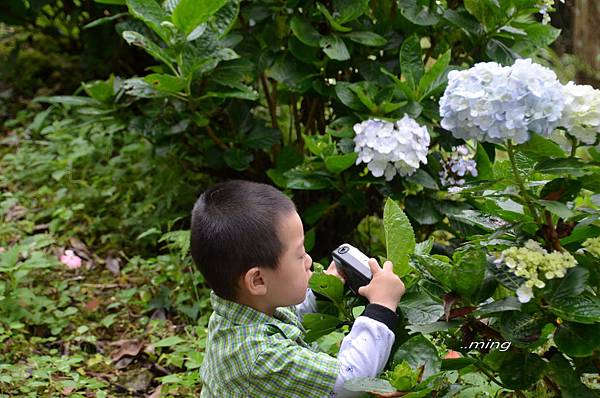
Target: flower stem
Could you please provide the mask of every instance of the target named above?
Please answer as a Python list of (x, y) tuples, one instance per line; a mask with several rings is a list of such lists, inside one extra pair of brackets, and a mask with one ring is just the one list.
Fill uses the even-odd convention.
[(511, 140), (509, 139), (507, 142), (507, 150), (508, 154), (511, 164), (514, 176), (519, 188), (520, 194), (521, 194), (533, 217), (538, 225), (539, 226), (544, 225), (538, 213), (531, 200), (532, 199), (526, 189), (520, 175), (519, 175), (514, 155), (514, 148)]

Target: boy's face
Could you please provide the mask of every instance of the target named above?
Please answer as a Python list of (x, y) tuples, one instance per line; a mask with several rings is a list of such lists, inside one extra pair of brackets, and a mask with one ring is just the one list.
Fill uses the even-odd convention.
[(305, 298), (309, 280), (312, 274), (311, 268), (312, 262), (312, 258), (305, 252), (304, 245), (304, 236), (303, 225), (298, 213), (295, 211), (284, 215), (280, 218), (277, 231), (279, 239), (284, 244), (284, 249), (276, 270), (269, 272), (269, 276), (268, 291), (267, 295), (272, 304), (276, 307), (291, 306), (303, 302)]

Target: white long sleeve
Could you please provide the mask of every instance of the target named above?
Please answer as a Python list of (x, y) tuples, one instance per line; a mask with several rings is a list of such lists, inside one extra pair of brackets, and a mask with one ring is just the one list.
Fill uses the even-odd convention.
[[(362, 396), (365, 392), (353, 392), (345, 389), (343, 385), (345, 381), (358, 377), (374, 377), (381, 373), (387, 362), (395, 339), (395, 335), (386, 324), (367, 316), (359, 316), (355, 321), (350, 332), (343, 340), (337, 357), (340, 365), (340, 370), (333, 390), (330, 395), (331, 398), (353, 398)], [(301, 321), (303, 314), (317, 312), (316, 298), (312, 290), (308, 288), (306, 297), (303, 303), (297, 305), (296, 310)]]
[(395, 339), (395, 335), (384, 323), (365, 316), (359, 316), (355, 321), (349, 334), (343, 339), (338, 356), (340, 364), (340, 371), (333, 390), (329, 397), (342, 398), (352, 398), (364, 395), (364, 392), (354, 392), (347, 390), (343, 387), (344, 382), (350, 379), (358, 377), (374, 377), (381, 373), (387, 362)]

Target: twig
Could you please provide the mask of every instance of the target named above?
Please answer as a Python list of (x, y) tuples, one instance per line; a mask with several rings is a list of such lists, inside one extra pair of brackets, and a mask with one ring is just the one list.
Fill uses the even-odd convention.
[(263, 72), (260, 77), (263, 88), (267, 102), (271, 119), (272, 127), (274, 128), (278, 128), (275, 99), (271, 95), (269, 92), (267, 78)]
[(224, 150), (228, 150), (229, 149), (217, 136), (214, 131), (210, 126), (206, 126), (207, 131), (209, 136), (217, 146)]

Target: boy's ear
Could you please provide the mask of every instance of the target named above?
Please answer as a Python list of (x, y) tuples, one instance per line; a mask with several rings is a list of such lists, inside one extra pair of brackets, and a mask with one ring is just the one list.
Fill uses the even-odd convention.
[(241, 282), (243, 287), (249, 294), (258, 296), (267, 294), (267, 283), (266, 283), (264, 270), (259, 267), (251, 267), (242, 277)]

